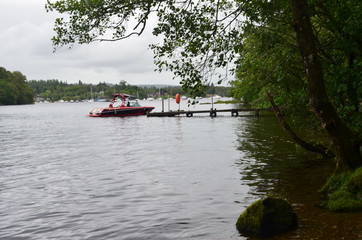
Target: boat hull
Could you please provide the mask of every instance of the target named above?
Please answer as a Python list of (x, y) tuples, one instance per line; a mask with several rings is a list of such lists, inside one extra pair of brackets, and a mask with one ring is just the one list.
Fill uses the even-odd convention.
[(90, 114), (87, 116), (94, 117), (121, 117), (130, 116), (147, 115), (147, 113), (152, 111), (155, 107), (121, 107), (117, 108), (95, 108), (90, 110)]

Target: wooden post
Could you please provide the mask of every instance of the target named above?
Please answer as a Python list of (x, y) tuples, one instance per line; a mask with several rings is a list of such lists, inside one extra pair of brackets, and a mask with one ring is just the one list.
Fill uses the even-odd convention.
[(162, 112), (164, 112), (164, 99), (162, 97)]
[(259, 109), (256, 109), (255, 114), (255, 116), (259, 117), (260, 113), (259, 114)]
[(170, 113), (170, 99), (168, 95), (168, 110)]
[(213, 110), (213, 96), (211, 96), (212, 108)]

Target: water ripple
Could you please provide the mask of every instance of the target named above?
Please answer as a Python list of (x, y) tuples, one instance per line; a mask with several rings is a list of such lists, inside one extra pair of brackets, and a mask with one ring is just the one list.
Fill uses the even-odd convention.
[[(94, 119), (85, 116), (91, 105), (85, 104), (58, 104), (0, 107), (0, 195), (1, 199), (0, 214), (0, 239), (128, 239), (241, 239), (235, 228), (235, 221), (247, 202), (256, 198), (249, 192), (256, 177), (245, 163), (242, 168), (236, 164), (245, 153), (238, 150), (236, 128), (245, 121), (241, 118), (218, 118), (212, 119), (208, 117), (182, 118), (149, 118), (143, 117)], [(251, 175), (240, 181), (240, 169)]]

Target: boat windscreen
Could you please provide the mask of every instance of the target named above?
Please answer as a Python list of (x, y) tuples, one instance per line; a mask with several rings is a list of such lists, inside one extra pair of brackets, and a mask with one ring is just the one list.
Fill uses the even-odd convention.
[(129, 104), (130, 107), (137, 107), (142, 106), (136, 101), (130, 101)]

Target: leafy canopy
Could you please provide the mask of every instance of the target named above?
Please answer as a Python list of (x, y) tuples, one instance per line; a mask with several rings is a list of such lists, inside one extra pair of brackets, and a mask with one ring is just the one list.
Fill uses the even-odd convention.
[[(287, 13), (275, 21), (269, 21), (261, 25), (257, 25), (246, 27), (243, 36), (243, 48), (240, 55), (240, 64), (237, 70), (236, 79), (233, 83), (235, 96), (256, 107), (270, 105), (265, 95), (266, 90), (274, 95), (277, 104), (283, 106), (290, 116), (295, 126), (304, 126), (304, 129), (315, 130), (319, 124), (312, 113), (307, 89), (308, 85), (296, 39)], [(362, 115), (360, 110), (362, 99), (362, 34), (362, 11), (362, 1), (348, 1), (342, 5), (335, 1), (311, 1), (312, 7), (310, 7), (312, 26), (318, 41), (318, 49), (323, 67), (328, 96), (340, 116), (349, 127), (362, 134)]]
[[(229, 63), (235, 63), (242, 44), (241, 33), (246, 19), (242, 15), (244, 10), (250, 8), (248, 12), (254, 12), (255, 8), (249, 1), (241, 2), (229, 0), (203, 0), (199, 1), (189, 0), (185, 1), (163, 0), (61, 0), (52, 2), (48, 0), (47, 10), (69, 14), (56, 20), (54, 29), (56, 33), (52, 40), (56, 48), (66, 45), (89, 43), (93, 41), (117, 41), (135, 35), (141, 35), (146, 27), (149, 20), (157, 18), (157, 25), (153, 30), (153, 34), (163, 38), (163, 43), (151, 45), (155, 55), (155, 62), (160, 71), (165, 70), (171, 70), (178, 77), (185, 88), (192, 89), (194, 94), (198, 94), (202, 87), (203, 83), (213, 77), (217, 77), (221, 81), (227, 78)], [(216, 71), (217, 67), (223, 70)], [(259, 21), (256, 16), (252, 17)]]

